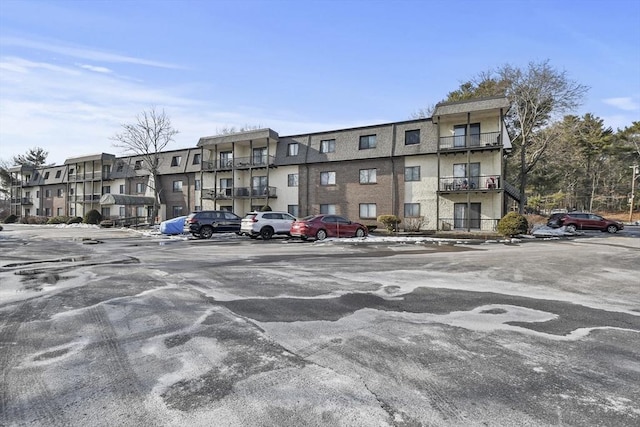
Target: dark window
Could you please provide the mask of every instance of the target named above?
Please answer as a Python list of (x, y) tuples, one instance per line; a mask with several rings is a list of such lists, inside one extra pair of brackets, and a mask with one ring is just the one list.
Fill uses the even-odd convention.
[(298, 154), (299, 147), (298, 143), (289, 143), (288, 146), (287, 156), (297, 156)]
[(171, 166), (174, 167), (180, 166), (181, 160), (181, 156), (174, 156), (172, 157)]
[(416, 130), (409, 130), (405, 132), (405, 145), (409, 145), (420, 144), (420, 130), (418, 129)]
[(201, 154), (199, 153), (195, 153), (193, 157), (193, 161), (192, 164), (195, 165), (200, 164), (201, 162)]
[(359, 149), (371, 149), (376, 147), (376, 135), (368, 135), (364, 136), (360, 136)]
[(326, 153), (335, 152), (335, 139), (330, 139), (328, 140), (321, 140), (320, 147), (320, 153)]
[(414, 166), (410, 167), (405, 167), (405, 181), (420, 181), (420, 167), (418, 166)]
[(288, 186), (291, 187), (297, 187), (298, 185), (298, 174), (296, 173), (292, 174), (288, 174)]
[(61, 170), (58, 170), (56, 173), (55, 179), (56, 178), (60, 178), (61, 174)]
[(49, 172), (47, 172), (49, 171), (45, 172), (44, 179), (48, 179), (49, 177)]

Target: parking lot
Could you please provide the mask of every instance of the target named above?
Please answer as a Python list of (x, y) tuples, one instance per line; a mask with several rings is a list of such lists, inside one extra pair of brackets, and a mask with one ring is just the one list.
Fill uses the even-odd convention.
[(389, 238), (377, 237), (306, 242), (277, 238), (264, 242), (226, 233), (204, 240), (147, 234), (126, 230), (6, 225), (0, 236), (0, 425), (289, 426), (527, 426), (570, 425), (638, 426), (640, 414), (640, 229), (632, 226), (616, 234), (592, 232), (573, 238), (524, 240), (506, 243), (422, 238)]

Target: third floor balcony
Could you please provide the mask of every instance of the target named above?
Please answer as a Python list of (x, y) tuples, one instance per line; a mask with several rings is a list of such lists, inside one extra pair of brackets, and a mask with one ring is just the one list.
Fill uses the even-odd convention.
[(230, 159), (220, 159), (213, 161), (203, 161), (203, 169), (206, 171), (226, 171), (236, 169), (263, 168), (273, 165), (275, 160), (275, 156), (260, 155), (262, 156), (237, 157)]
[(489, 132), (487, 133), (447, 136), (439, 138), (439, 150), (442, 151), (464, 150), (471, 149), (496, 149), (502, 146), (500, 139), (500, 132)]

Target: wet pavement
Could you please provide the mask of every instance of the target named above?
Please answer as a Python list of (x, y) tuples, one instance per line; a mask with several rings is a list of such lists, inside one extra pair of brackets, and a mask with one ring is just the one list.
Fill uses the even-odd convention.
[(356, 241), (300, 242), (281, 239), (266, 242), (229, 235), (214, 236), (210, 241), (161, 237), (123, 230), (83, 229), (6, 225), (0, 238), (0, 425), (291, 426), (609, 425), (636, 426), (640, 421), (640, 238), (632, 233), (616, 235), (589, 234), (570, 239), (477, 244), (449, 242)]

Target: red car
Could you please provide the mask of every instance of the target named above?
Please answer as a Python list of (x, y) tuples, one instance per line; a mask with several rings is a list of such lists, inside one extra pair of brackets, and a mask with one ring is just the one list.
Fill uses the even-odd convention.
[(318, 240), (322, 240), (328, 237), (363, 237), (367, 235), (367, 227), (359, 223), (350, 221), (349, 219), (336, 215), (322, 214), (307, 217), (294, 221), (291, 226), (290, 233), (291, 237), (298, 237), (304, 240), (311, 238)]
[(620, 230), (624, 229), (624, 225), (620, 222), (604, 218), (598, 215), (586, 212), (570, 212), (561, 217), (560, 222), (561, 225), (566, 227), (566, 231), (573, 232), (577, 230), (599, 230), (604, 232), (615, 233)]

